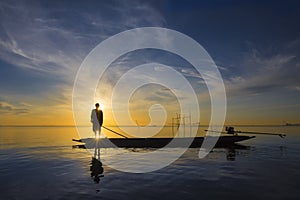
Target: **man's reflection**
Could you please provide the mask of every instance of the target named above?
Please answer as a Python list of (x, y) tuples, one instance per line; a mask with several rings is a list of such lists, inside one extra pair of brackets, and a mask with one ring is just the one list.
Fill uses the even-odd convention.
[(99, 183), (101, 177), (104, 177), (103, 172), (104, 171), (102, 165), (102, 163), (100, 159), (100, 152), (99, 139), (96, 139), (95, 143), (95, 147), (94, 156), (92, 158), (90, 169), (91, 173), (91, 177), (92, 177), (95, 183)]

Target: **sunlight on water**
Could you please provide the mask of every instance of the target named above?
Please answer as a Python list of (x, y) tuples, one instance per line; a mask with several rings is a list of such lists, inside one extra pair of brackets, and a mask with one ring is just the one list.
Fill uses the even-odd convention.
[(52, 146), (58, 146), (71, 144), (70, 138), (77, 138), (79, 137), (74, 127), (0, 127), (1, 132), (0, 133), (1, 140), (1, 144), (0, 148), (14, 148), (31, 147), (35, 147), (39, 146), (43, 147)]
[[(0, 157), (1, 161), (0, 170), (0, 179), (2, 183), (0, 190), (2, 199), (95, 199), (99, 198), (120, 199), (134, 199), (137, 194), (143, 195), (143, 199), (156, 199), (167, 194), (170, 199), (216, 199), (228, 198), (235, 199), (242, 197), (246, 199), (253, 199), (258, 192), (263, 199), (297, 199), (300, 194), (298, 187), (300, 183), (300, 127), (264, 127), (242, 126), (234, 128), (237, 130), (286, 133), (287, 137), (283, 139), (277, 136), (258, 136), (254, 139), (242, 142), (239, 146), (232, 148), (216, 148), (202, 160), (197, 157), (199, 149), (190, 149), (179, 159), (170, 165), (160, 170), (145, 174), (133, 174), (120, 172), (99, 163), (98, 167), (103, 169), (103, 177), (98, 178), (100, 183), (96, 183), (92, 165), (95, 161), (92, 157), (99, 157), (99, 159), (113, 158), (119, 154), (124, 154), (129, 151), (134, 151), (140, 153), (151, 151), (151, 149), (99, 149), (99, 152), (92, 149), (92, 155), (85, 149), (80, 148), (80, 143), (72, 142), (73, 138), (80, 138), (74, 127), (0, 127)], [(126, 159), (114, 161), (116, 165), (126, 165)], [(203, 134), (205, 127), (200, 127), (199, 132)], [(90, 126), (86, 131), (91, 131)], [(16, 171), (18, 175), (16, 179)]]

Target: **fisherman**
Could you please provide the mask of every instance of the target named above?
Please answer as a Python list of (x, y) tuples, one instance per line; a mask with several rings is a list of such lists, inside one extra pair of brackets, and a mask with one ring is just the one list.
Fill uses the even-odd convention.
[(99, 103), (96, 103), (95, 106), (96, 108), (92, 110), (91, 115), (91, 121), (93, 124), (93, 132), (95, 133), (95, 137), (97, 137), (97, 133), (99, 137), (100, 136), (102, 124), (103, 124), (103, 112), (100, 108), (100, 107)]

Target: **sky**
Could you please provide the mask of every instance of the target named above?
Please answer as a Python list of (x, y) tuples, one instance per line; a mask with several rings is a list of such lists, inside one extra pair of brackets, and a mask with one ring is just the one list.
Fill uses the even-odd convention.
[[(162, 27), (178, 31), (192, 38), (204, 47), (218, 67), (225, 85), (227, 100), (226, 124), (267, 124), (300, 123), (300, 26), (300, 2), (291, 0), (283, 1), (270, 0), (236, 1), (232, 0), (192, 1), (163, 0), (158, 1), (24, 1), (2, 0), (0, 6), (0, 125), (73, 125), (72, 96), (73, 87), (77, 72), (85, 58), (98, 44), (111, 36), (130, 29), (142, 27)], [(200, 124), (209, 124), (210, 114), (210, 101), (207, 89), (202, 78), (189, 63), (172, 53), (155, 50), (141, 50), (124, 55), (114, 61), (99, 82), (96, 96), (104, 108), (105, 117), (104, 124), (110, 125), (115, 123), (110, 107), (106, 106), (111, 98), (112, 89), (123, 73), (138, 65), (155, 61), (173, 67), (189, 80), (198, 98), (201, 114)], [(178, 100), (170, 90), (159, 85), (148, 85), (140, 88), (133, 94), (129, 105), (133, 121), (146, 126), (149, 122), (148, 108), (159, 103), (165, 107), (167, 112), (167, 124), (180, 110)], [(93, 104), (86, 107), (92, 108)]]

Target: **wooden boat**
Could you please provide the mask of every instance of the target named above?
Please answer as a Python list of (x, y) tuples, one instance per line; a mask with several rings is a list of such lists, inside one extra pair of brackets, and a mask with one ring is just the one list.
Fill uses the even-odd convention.
[[(81, 147), (85, 146), (85, 148), (93, 148), (97, 147), (104, 148), (111, 148), (115, 147), (126, 148), (161, 148), (166, 146), (171, 148), (186, 147), (187, 145), (191, 148), (200, 148), (205, 138), (203, 137), (187, 138), (189, 137), (173, 138), (129, 138), (121, 134), (106, 127), (102, 127), (120, 136), (125, 138), (109, 138), (97, 139), (93, 138), (77, 139), (73, 139), (73, 141), (83, 143)], [(226, 131), (222, 131), (223, 134), (228, 134), (228, 136), (222, 136), (218, 137), (206, 136), (214, 142), (216, 139), (215, 147), (232, 147), (238, 142), (255, 138), (255, 136), (242, 136), (237, 134), (249, 134), (254, 135), (252, 134), (267, 135), (275, 135), (284, 138), (287, 134), (279, 133), (252, 132), (246, 131), (235, 131), (233, 127), (226, 127)], [(209, 130), (212, 132), (217, 132), (219, 131)]]
[[(77, 139), (73, 139), (74, 142), (78, 142), (82, 143), (87, 148), (95, 148), (95, 146), (102, 148), (112, 148), (116, 147), (125, 148), (160, 148), (164, 147), (169, 144), (171, 144), (167, 147), (173, 148), (184, 147), (192, 141), (188, 148), (200, 148), (204, 140), (204, 137), (200, 137), (190, 138), (184, 137), (182, 138), (107, 138), (99, 139), (91, 138)], [(218, 139), (214, 147), (228, 147), (233, 145), (238, 142), (250, 139), (255, 138), (255, 136), (244, 136), (234, 135), (232, 136), (220, 136), (219, 138), (215, 138), (211, 137), (211, 139)]]

